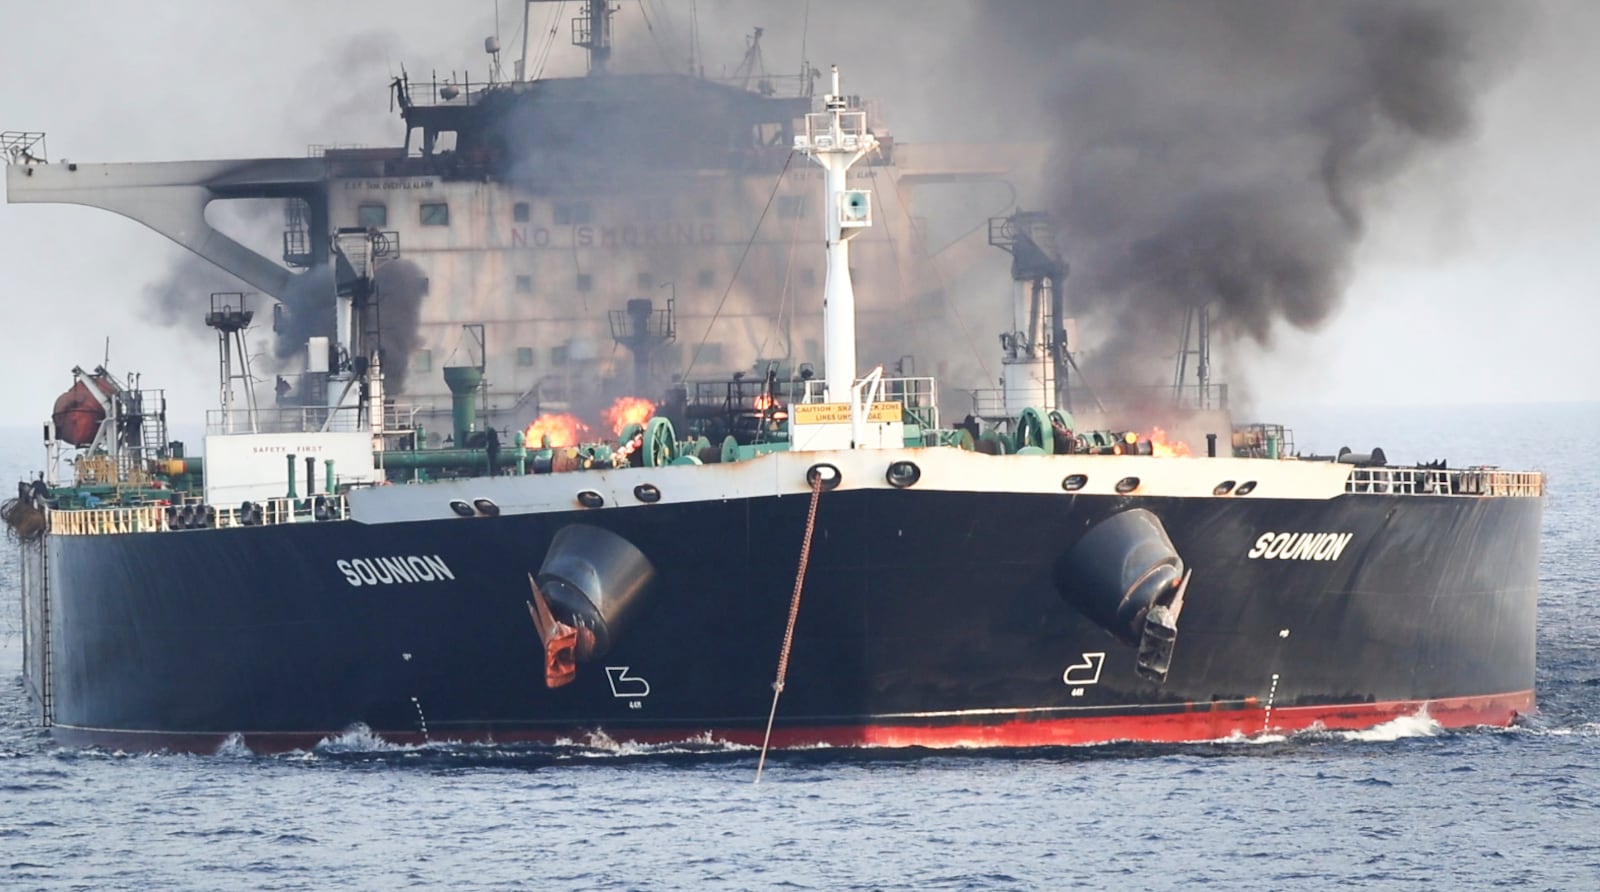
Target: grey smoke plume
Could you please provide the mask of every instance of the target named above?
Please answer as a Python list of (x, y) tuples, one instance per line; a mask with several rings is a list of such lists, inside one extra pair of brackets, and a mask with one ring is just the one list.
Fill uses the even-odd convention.
[[(352, 34), (336, 52), (313, 58), (299, 69), (287, 94), (295, 98), (295, 113), (282, 121), (292, 144), (386, 144), (393, 141), (394, 118), (385, 95), (400, 38), (385, 29)], [(274, 342), (274, 363), (257, 374), (302, 372), (308, 337), (334, 334), (334, 287), (331, 272), (322, 266), (295, 274), (280, 301), (283, 306)], [(207, 295), (217, 292), (254, 292), (253, 288), (196, 255), (183, 252), (159, 278), (142, 289), (144, 303), (162, 324), (203, 331), (200, 321), (208, 306)], [(285, 224), (283, 199), (248, 199), (214, 202), (207, 215), (222, 231), (271, 258), (280, 251)], [(391, 323), (384, 321), (383, 342), (414, 344), (417, 309), (405, 276), (396, 271), (395, 326), (409, 319), (406, 335), (390, 335)], [(401, 393), (407, 364), (397, 345), (389, 353), (402, 359), (385, 366), (390, 393)], [(258, 328), (272, 320), (272, 299), (260, 295), (251, 299)], [(274, 98), (267, 93), (254, 99), (264, 103)]]
[[(1166, 376), (1183, 312), (1199, 302), (1213, 306), (1217, 350), (1268, 342), (1282, 325), (1315, 328), (1337, 309), (1354, 272), (1354, 257), (1376, 203), (1430, 150), (1471, 133), (1476, 100), (1517, 47), (1508, 10), (1479, 0), (1000, 0), (968, 3), (708, 0), (700, 5), (701, 52), (733, 58), (751, 24), (767, 25), (767, 58), (773, 70), (795, 70), (802, 33), (814, 64), (842, 63), (850, 91), (881, 100), (886, 119), (910, 142), (1048, 138), (1056, 147), (1045, 194), (1018, 195), (1020, 205), (1059, 213), (1063, 253), (1072, 265), (1068, 301), (1093, 352), (1090, 382), (1149, 381)], [(622, 158), (686, 149), (674, 134), (675, 96), (623, 96), (641, 116), (607, 119), (592, 107), (608, 90), (631, 87), (623, 77), (607, 85), (545, 84), (549, 101), (584, 126), (543, 126), (508, 115), (501, 148), (526, 162), (514, 176), (558, 193), (604, 172), (613, 189), (665, 190), (649, 168), (631, 169)], [(362, 38), (340, 60), (342, 86), (378, 83), (384, 41)], [(651, 265), (657, 282), (693, 280), (692, 252), (665, 247)], [(399, 322), (385, 305), (383, 342), (390, 357), (401, 357)], [(665, 69), (688, 57), (687, 46), (667, 46), (660, 53)], [(326, 328), (279, 338), (289, 353)], [(302, 281), (309, 302), (331, 292), (313, 277)], [(304, 128), (309, 139), (350, 138), (319, 126)], [(386, 120), (381, 96), (356, 106)], [(968, 357), (972, 348), (952, 334), (948, 353)], [(332, 319), (308, 302), (304, 320)], [(963, 308), (979, 333), (995, 329)], [(675, 207), (692, 207), (691, 196), (668, 195)], [(388, 373), (404, 375), (404, 362), (390, 360)], [(621, 14), (617, 26), (645, 36)]]
[[(234, 276), (194, 254), (185, 251), (175, 255), (173, 262), (157, 280), (146, 283), (141, 290), (141, 298), (155, 320), (164, 325), (175, 326), (203, 335), (205, 329), (202, 321), (209, 308), (210, 294), (232, 292), (249, 293), (255, 290)], [(269, 302), (264, 299), (252, 298), (251, 309), (261, 312)]]
[[(376, 313), (368, 314), (369, 324), (375, 332), (381, 354), (386, 387), (390, 394), (405, 393), (409, 357), (417, 346), (421, 302), (427, 292), (428, 281), (417, 264), (406, 259), (396, 259), (380, 265), (374, 275), (376, 288)], [(324, 264), (294, 277), (282, 301), (284, 308), (279, 320), (276, 343), (276, 355), (281, 368), (292, 368), (304, 354), (308, 339), (315, 336), (333, 337), (335, 333), (335, 286), (331, 269)]]
[(282, 311), (279, 315), (275, 345), (275, 354), (285, 368), (292, 368), (294, 358), (304, 356), (308, 338), (315, 336), (333, 337), (335, 325), (335, 302), (334, 279), (330, 266), (320, 265), (298, 274), (289, 280), (289, 286), (281, 297)]
[[(1019, 207), (1057, 213), (1063, 256), (1071, 263), (1067, 303), (1091, 352), (1085, 372), (1098, 389), (1170, 378), (1179, 329), (1190, 305), (1211, 305), (1215, 353), (1261, 349), (1283, 325), (1313, 330), (1337, 311), (1355, 272), (1355, 256), (1377, 206), (1403, 190), (1405, 173), (1438, 149), (1471, 135), (1478, 99), (1514, 58), (1532, 8), (1483, 0), (986, 0), (957, 4), (809, 0), (805, 3), (713, 0), (700, 4), (702, 35), (715, 27), (723, 44), (748, 23), (768, 25), (769, 58), (788, 58), (803, 23), (809, 22), (808, 53), (818, 63), (841, 62), (848, 87), (878, 101), (903, 142), (1045, 140), (1054, 147), (1041, 194), (1018, 194)], [(998, 310), (966, 297), (960, 312), (982, 332), (995, 327), (970, 314)], [(971, 352), (951, 339), (948, 359)]]
[(1279, 324), (1314, 329), (1339, 307), (1353, 272), (1353, 260), (1374, 202), (1428, 151), (1471, 133), (1476, 100), (1508, 54), (1507, 23), (1484, 4), (1403, 0), (1255, 3), (1222, 0), (1150, 0), (989, 5), (988, 24), (1021, 41), (1022, 56), (1043, 64), (1050, 75), (1042, 105), (1056, 129), (1049, 205), (1060, 216), (1062, 248), (1074, 267), (1068, 284), (1071, 309), (1101, 335), (1097, 380), (1147, 383), (1177, 347), (1177, 332), (1188, 307), (1210, 304), (1219, 353), (1246, 340), (1267, 346)]

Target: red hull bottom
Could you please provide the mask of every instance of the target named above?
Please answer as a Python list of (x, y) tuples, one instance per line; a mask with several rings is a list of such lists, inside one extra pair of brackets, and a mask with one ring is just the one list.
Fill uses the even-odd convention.
[[(1426, 700), (1404, 700), (1353, 704), (1268, 708), (1254, 700), (1222, 704), (1189, 704), (1185, 709), (1103, 716), (1059, 716), (1052, 713), (988, 711), (978, 714), (944, 714), (927, 717), (899, 717), (879, 723), (774, 728), (771, 743), (774, 748), (837, 747), (1014, 748), (1091, 745), (1117, 742), (1188, 743), (1317, 730), (1344, 731), (1368, 729), (1403, 717), (1424, 716), (1444, 727), (1503, 726), (1535, 710), (1532, 689), (1501, 694)], [(312, 749), (324, 741), (337, 738), (344, 732), (248, 732), (241, 734), (127, 731), (58, 725), (52, 728), (53, 737), (64, 745), (140, 751), (213, 753), (230, 739), (240, 738), (251, 751), (263, 754)], [(700, 741), (760, 746), (763, 728), (676, 728), (638, 728), (589, 734), (549, 731), (443, 732), (434, 739), (415, 732), (376, 732), (387, 743), (416, 746), (433, 740), (472, 743), (555, 743), (604, 741), (650, 745)]]

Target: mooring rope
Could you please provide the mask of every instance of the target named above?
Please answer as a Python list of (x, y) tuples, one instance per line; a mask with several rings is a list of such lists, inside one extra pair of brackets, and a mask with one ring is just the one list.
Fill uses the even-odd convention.
[(786, 673), (811, 546), (817, 509), (824, 482), (821, 472), (811, 475), (812, 493), (800, 553), (795, 583), (785, 632), (777, 666), (776, 676), (773, 685), (774, 693), (754, 783), (759, 783), (768, 751), (778, 700), (784, 688)]

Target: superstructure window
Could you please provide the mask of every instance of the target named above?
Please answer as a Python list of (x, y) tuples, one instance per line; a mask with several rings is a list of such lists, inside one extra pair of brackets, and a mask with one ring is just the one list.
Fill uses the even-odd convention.
[(530, 205), (525, 202), (516, 202), (513, 207), (513, 216), (514, 222), (521, 223), (529, 222), (531, 218)]
[(569, 360), (569, 350), (567, 345), (560, 345), (551, 347), (551, 365), (555, 367), (563, 367), (567, 365)]
[(427, 372), (431, 371), (432, 365), (432, 357), (431, 350), (424, 349), (414, 352), (412, 359), (412, 371), (419, 372)]
[(637, 274), (637, 287), (640, 289), (648, 289), (654, 286), (653, 274), (647, 272), (641, 272)]
[(450, 222), (448, 204), (440, 202), (429, 202), (420, 205), (420, 221), (422, 226), (448, 226)]
[(515, 289), (517, 293), (532, 293), (533, 289), (532, 277), (528, 275), (517, 275), (515, 278)]
[(516, 351), (516, 362), (519, 367), (532, 367), (535, 363), (535, 352), (533, 348), (527, 347), (518, 347)]
[(585, 273), (578, 273), (576, 279), (576, 289), (581, 292), (588, 292), (592, 290), (593, 283), (591, 274)]
[(363, 204), (358, 207), (357, 220), (359, 226), (367, 229), (382, 228), (387, 225), (387, 207), (383, 204)]
[(714, 286), (715, 282), (715, 274), (713, 270), (709, 269), (703, 269), (698, 271), (697, 280), (699, 287), (704, 288), (710, 288)]

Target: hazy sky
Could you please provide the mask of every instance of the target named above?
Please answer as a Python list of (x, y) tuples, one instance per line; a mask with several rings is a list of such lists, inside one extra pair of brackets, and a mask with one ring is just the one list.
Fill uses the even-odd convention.
[[(1477, 134), (1412, 171), (1380, 202), (1344, 307), (1316, 333), (1283, 332), (1272, 351), (1228, 371), (1263, 405), (1457, 403), (1600, 399), (1600, 175), (1600, 123), (1593, 106), (1600, 75), (1600, 7), (1584, 0), (1515, 3), (1527, 20), (1516, 62), (1482, 98)], [(404, 65), (413, 77), (470, 66), (478, 78), (487, 71), (481, 40), (495, 28), (493, 0), (354, 0), (257, 3), (175, 0), (152, 3), (1, 0), (0, 57), (8, 62), (0, 97), (0, 130), (46, 130), (51, 160), (132, 161), (304, 155), (310, 143), (398, 144), (402, 131), (388, 107), (387, 79)], [(208, 288), (196, 291), (192, 322), (177, 328), (153, 323), (143, 294), (184, 252), (160, 235), (108, 212), (71, 206), (0, 205), (0, 319), (11, 338), (0, 369), (15, 384), (0, 391), (0, 416), (9, 424), (42, 423), (74, 364), (98, 364), (110, 336), (113, 369), (144, 371), (146, 385), (167, 387), (175, 415), (196, 420), (215, 403), (215, 340), (201, 322)], [(803, 39), (815, 65), (836, 62), (852, 74), (851, 91), (875, 97), (900, 142), (949, 141), (957, 104), (929, 89), (945, 73), (972, 69), (961, 38), (977, 7), (959, 2), (859, 6), (816, 0)], [(625, 0), (617, 19), (630, 67), (661, 69), (682, 64), (692, 5), (698, 8), (705, 64), (712, 71), (736, 65), (749, 27), (767, 26), (768, 67), (795, 70), (806, 2), (648, 0), (651, 33), (644, 30), (637, 0)], [(577, 73), (583, 65), (563, 26), (545, 74)], [(514, 58), (521, 3), (502, 0), (500, 13), (507, 60)], [(885, 21), (917, 7), (939, 10), (882, 39)], [(840, 19), (858, 30), (831, 38), (822, 26)], [(981, 330), (1002, 328), (1002, 321), (967, 320)]]

